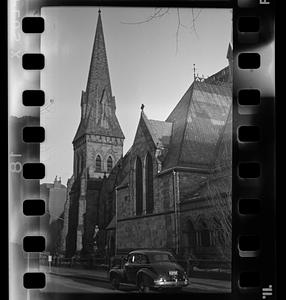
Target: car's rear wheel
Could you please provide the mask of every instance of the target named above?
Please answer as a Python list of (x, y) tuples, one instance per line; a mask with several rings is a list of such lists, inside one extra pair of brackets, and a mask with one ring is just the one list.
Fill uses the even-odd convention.
[(111, 283), (112, 287), (116, 290), (119, 290), (120, 286), (120, 279), (118, 275), (113, 275), (111, 279)]
[(150, 278), (148, 276), (144, 275), (143, 275), (139, 278), (138, 287), (140, 293), (146, 293), (150, 292)]

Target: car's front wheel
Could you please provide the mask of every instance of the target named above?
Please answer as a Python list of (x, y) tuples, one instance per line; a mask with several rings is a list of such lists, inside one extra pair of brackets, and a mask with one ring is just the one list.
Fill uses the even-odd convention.
[(138, 284), (138, 288), (140, 293), (146, 293), (150, 292), (150, 278), (145, 275), (142, 275), (139, 280)]
[(120, 280), (119, 276), (115, 275), (114, 276), (113, 275), (111, 279), (111, 283), (112, 287), (116, 290), (119, 290), (120, 286)]

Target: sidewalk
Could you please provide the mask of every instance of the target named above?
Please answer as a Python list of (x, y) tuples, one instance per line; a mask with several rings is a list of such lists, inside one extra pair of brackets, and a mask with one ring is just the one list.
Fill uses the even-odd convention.
[(41, 270), (42, 270), (50, 274), (56, 275), (67, 276), (65, 277), (83, 278), (93, 280), (109, 282), (108, 274), (108, 271), (96, 270), (80, 269), (76, 269), (64, 267), (55, 267), (53, 266), (50, 272), (48, 267), (46, 266), (41, 266)]
[[(75, 278), (93, 280), (98, 281), (109, 282), (108, 271), (96, 270), (80, 269), (76, 269), (64, 267), (52, 267), (50, 272), (48, 266), (41, 266), (41, 270), (50, 274), (55, 275)], [(223, 292), (230, 292), (231, 286), (231, 282), (229, 281), (213, 279), (199, 278), (193, 278), (189, 278), (191, 286), (202, 287), (207, 290), (215, 290)]]

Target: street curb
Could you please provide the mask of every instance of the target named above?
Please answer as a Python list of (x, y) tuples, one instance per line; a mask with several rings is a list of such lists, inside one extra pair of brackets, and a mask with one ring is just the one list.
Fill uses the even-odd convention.
[(66, 274), (60, 273), (50, 272), (46, 272), (49, 274), (58, 276), (67, 277), (75, 278), (80, 279), (85, 279), (95, 281), (108, 282), (110, 281), (106, 278), (98, 277), (94, 277), (83, 275)]
[[(96, 281), (109, 283), (109, 280), (106, 278), (91, 276), (82, 275), (70, 274), (66, 274), (51, 272), (47, 272), (45, 273), (53, 275), (58, 276), (71, 278), (82, 279), (93, 281)], [(221, 293), (221, 287), (218, 287), (212, 284), (207, 284), (207, 286), (214, 288), (214, 287), (220, 291), (218, 292), (216, 291), (215, 293)], [(229, 293), (228, 288), (227, 291), (222, 292), (224, 293)], [(206, 293), (209, 293), (209, 291), (206, 291)]]

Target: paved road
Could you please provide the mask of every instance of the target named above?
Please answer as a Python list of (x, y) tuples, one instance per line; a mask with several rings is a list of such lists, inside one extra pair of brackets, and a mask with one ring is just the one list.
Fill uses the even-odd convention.
[[(55, 275), (50, 274), (46, 274), (46, 287), (40, 291), (44, 292), (53, 293), (112, 293), (116, 292), (111, 288), (110, 284), (105, 282), (93, 281), (85, 279), (81, 279), (66, 277)], [(123, 293), (125, 292), (120, 292)]]
[[(46, 274), (46, 287), (40, 291), (47, 293), (75, 293), (79, 294), (94, 293), (102, 293), (106, 294), (111, 293), (138, 293), (138, 291), (133, 288), (129, 286), (122, 286), (121, 290), (117, 291), (112, 288), (109, 282), (104, 282), (87, 279), (75, 278), (63, 276), (51, 274)], [(192, 293), (196, 292), (201, 293), (210, 293), (219, 292), (217, 293), (227, 292), (226, 290), (221, 288), (217, 286), (212, 285), (211, 282), (207, 284), (203, 284), (195, 281), (191, 282), (190, 286), (183, 289), (181, 293)]]

